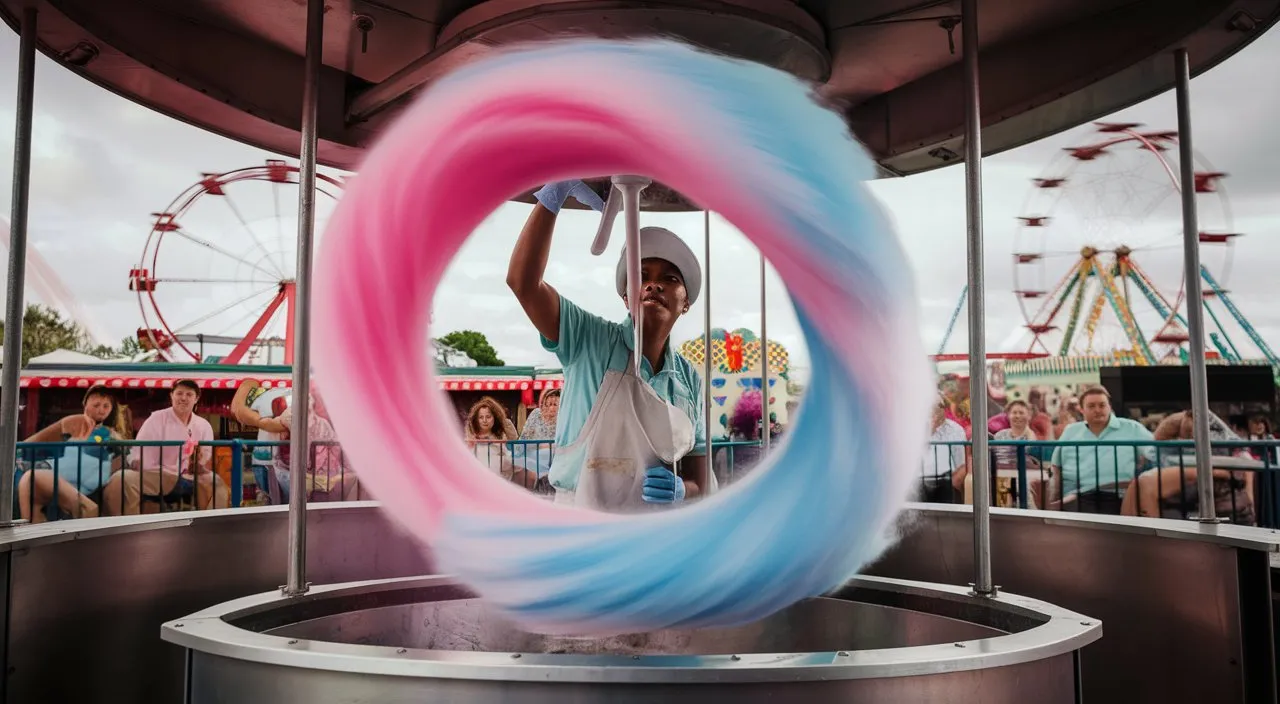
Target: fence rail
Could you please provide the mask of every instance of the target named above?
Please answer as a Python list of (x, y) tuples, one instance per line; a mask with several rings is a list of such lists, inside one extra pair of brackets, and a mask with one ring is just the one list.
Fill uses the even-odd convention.
[[(288, 501), (288, 443), (236, 439), (197, 443), (193, 468), (180, 441), (19, 442), (15, 475), (15, 513), (35, 521), (140, 513), (236, 507)], [(1127, 514), (1193, 519), (1198, 513), (1193, 442), (1188, 440), (1079, 442), (990, 440), (993, 505), (1014, 508)], [(1234, 523), (1280, 527), (1280, 440), (1212, 442), (1217, 515)], [(520, 440), (470, 443), (479, 464), (507, 477), (517, 476), (530, 491), (547, 496), (554, 494), (549, 475), (555, 448), (551, 441)], [(971, 503), (971, 442), (931, 442), (920, 468), (920, 500), (945, 503)], [(369, 499), (337, 443), (312, 443), (308, 465), (308, 502)], [(758, 441), (712, 442), (711, 469), (723, 487), (750, 472), (766, 454)]]
[[(218, 508), (235, 508), (247, 505), (288, 503), (288, 442), (231, 439), (196, 443), (194, 467), (184, 451), (184, 441), (106, 441), (18, 442), (15, 476), (15, 515), (37, 521)], [(553, 441), (519, 440), (470, 443), (478, 462), (509, 477), (517, 469), (528, 490), (547, 496), (553, 495), (549, 474), (555, 446)], [(308, 464), (308, 502), (369, 499), (336, 442), (314, 442)], [(722, 484), (731, 482), (760, 460), (760, 442), (714, 442), (715, 471)]]
[[(1192, 440), (1146, 441), (1039, 441), (989, 440), (994, 506), (1192, 519), (1199, 515), (1194, 445)], [(1235, 440), (1210, 442), (1217, 516), (1235, 523), (1276, 527), (1280, 522), (1280, 479), (1275, 472), (1280, 466), (1280, 440)], [(947, 503), (970, 503), (971, 442), (932, 442), (920, 469), (922, 497), (927, 501)]]

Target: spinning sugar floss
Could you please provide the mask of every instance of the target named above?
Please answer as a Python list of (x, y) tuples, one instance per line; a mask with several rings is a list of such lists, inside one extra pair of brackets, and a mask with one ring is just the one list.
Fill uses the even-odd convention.
[[(672, 41), (572, 40), (512, 50), (470, 65), (428, 88), (371, 151), (330, 221), (315, 272), (326, 285), (315, 290), (315, 364), (335, 427), (365, 486), (406, 529), (433, 549), (442, 568), (529, 629), (586, 636), (751, 622), (839, 585), (882, 551), (918, 465), (931, 392), (910, 270), (888, 220), (865, 186), (874, 166), (838, 116), (816, 102), (807, 84), (774, 69), (705, 53)], [(482, 220), (515, 192), (600, 174), (643, 174), (675, 189), (739, 227), (766, 254), (788, 286), (809, 348), (813, 379), (794, 429), (761, 468), (739, 483), (675, 510), (608, 513), (543, 500), (483, 470), (455, 437), (425, 429), (445, 426), (453, 412), (441, 397), (429, 395), (425, 418), (396, 412), (435, 380), (421, 345), (436, 285), (457, 249)], [(679, 267), (686, 289), (697, 267)]]

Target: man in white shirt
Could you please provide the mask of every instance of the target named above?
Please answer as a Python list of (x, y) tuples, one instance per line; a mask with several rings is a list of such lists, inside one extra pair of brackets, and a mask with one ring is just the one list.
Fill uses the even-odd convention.
[(963, 427), (946, 416), (946, 403), (939, 399), (932, 413), (930, 444), (921, 465), (923, 501), (937, 503), (954, 503), (956, 490), (962, 485), (967, 471), (967, 436)]

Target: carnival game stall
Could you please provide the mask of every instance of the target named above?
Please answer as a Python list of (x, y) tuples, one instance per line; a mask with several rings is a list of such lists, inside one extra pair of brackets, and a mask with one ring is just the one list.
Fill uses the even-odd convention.
[[(711, 331), (711, 365), (712, 373), (710, 378), (713, 437), (731, 438), (730, 421), (741, 398), (748, 391), (760, 391), (763, 383), (762, 356), (762, 342), (752, 330), (741, 328), (732, 331), (716, 328)], [(770, 425), (787, 425), (790, 421), (789, 415), (792, 405), (789, 351), (780, 343), (771, 339), (768, 343), (769, 372), (768, 376)], [(697, 368), (703, 369), (705, 361), (705, 340), (700, 337), (688, 340), (680, 346), (679, 353)]]

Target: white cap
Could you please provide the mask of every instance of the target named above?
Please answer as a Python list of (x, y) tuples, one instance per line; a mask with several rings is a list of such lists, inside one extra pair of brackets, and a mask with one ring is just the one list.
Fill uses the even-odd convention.
[[(671, 263), (681, 274), (687, 292), (689, 305), (695, 303), (700, 293), (701, 285), (701, 267), (696, 257), (687, 244), (671, 231), (661, 227), (648, 226), (640, 228), (641, 260), (653, 258), (664, 260)], [(627, 253), (625, 246), (616, 268), (616, 283), (618, 295), (622, 296), (626, 294), (627, 284), (626, 263)]]

